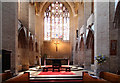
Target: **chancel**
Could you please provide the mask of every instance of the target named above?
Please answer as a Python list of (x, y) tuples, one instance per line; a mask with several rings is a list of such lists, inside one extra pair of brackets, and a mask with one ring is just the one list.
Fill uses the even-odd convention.
[(120, 83), (120, 0), (105, 0), (103, 1), (91, 0), (36, 0), (38, 1), (32, 0), (13, 0), (11, 3), (11, 0), (0, 0), (0, 27), (1, 25), (0, 32), (0, 54), (0, 69), (0, 82), (4, 83), (8, 83), (12, 82), (17, 83), (19, 82), (24, 83), (31, 83), (52, 82), (68, 82), (91, 83)]

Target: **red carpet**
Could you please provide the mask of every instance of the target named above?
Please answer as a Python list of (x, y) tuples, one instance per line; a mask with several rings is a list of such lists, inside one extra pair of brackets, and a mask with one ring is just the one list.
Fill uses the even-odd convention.
[(56, 72), (49, 71), (47, 72), (41, 72), (37, 75), (75, 75), (75, 73), (71, 72), (64, 72), (66, 71)]
[[(67, 65), (61, 65), (61, 67), (70, 67)], [(44, 67), (52, 67), (52, 65), (47, 65)]]

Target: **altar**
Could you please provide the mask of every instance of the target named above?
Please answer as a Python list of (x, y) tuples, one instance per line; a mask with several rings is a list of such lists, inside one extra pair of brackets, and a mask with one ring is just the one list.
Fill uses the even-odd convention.
[(59, 65), (69, 65), (69, 59), (65, 58), (46, 58), (44, 62), (44, 65), (56, 65), (54, 64)]

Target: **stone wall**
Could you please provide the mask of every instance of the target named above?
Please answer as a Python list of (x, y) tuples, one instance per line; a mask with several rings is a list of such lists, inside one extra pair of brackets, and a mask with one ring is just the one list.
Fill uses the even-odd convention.
[(35, 6), (30, 4), (29, 5), (29, 29), (34, 35), (35, 33), (35, 21), (36, 23), (35, 19), (35, 15), (36, 17), (35, 12)]
[(78, 58), (79, 60), (78, 55), (78, 46), (79, 44), (77, 39), (76, 42), (74, 44), (74, 49), (72, 50), (73, 52), (73, 65), (78, 65)]
[[(120, 57), (119, 56), (119, 39), (119, 16), (115, 18), (115, 11), (116, 13), (117, 9), (115, 9), (115, 3), (113, 2), (103, 2), (105, 3), (99, 2), (97, 3), (96, 1), (94, 4), (94, 14), (91, 14), (91, 3), (88, 2), (84, 3), (84, 21), (81, 17), (80, 19), (80, 13), (78, 15), (78, 19), (85, 22), (83, 24), (84, 28), (79, 27), (79, 38), (74, 40), (74, 48), (73, 53), (74, 59), (73, 61), (74, 65), (79, 65), (80, 67), (83, 63), (85, 67), (85, 69), (92, 70), (93, 70), (93, 65), (94, 67), (95, 73), (99, 74), (98, 73), (98, 72), (103, 70), (104, 71), (109, 71), (115, 73), (118, 71), (119, 71), (120, 66), (119, 65), (120, 61), (119, 60)], [(92, 59), (91, 52), (92, 52), (91, 49), (86, 49), (86, 37), (88, 37), (84, 35), (84, 41), (85, 47), (84, 51), (80, 51), (79, 48), (79, 43), (78, 44), (78, 49), (76, 52), (76, 44), (77, 42), (80, 42), (81, 35), (83, 32), (86, 33), (86, 28), (93, 23), (94, 23), (94, 30), (95, 28), (94, 37), (95, 37), (94, 41), (94, 54), (95, 56), (100, 54), (104, 54), (107, 58), (107, 61), (101, 66), (97, 65), (96, 59), (95, 61), (94, 59), (94, 64), (91, 64), (91, 57)], [(117, 40), (117, 54), (115, 55), (110, 55), (110, 48), (111, 40)], [(83, 10), (79, 10), (79, 12), (81, 12), (81, 15)], [(77, 25), (81, 26), (82, 22)], [(116, 22), (116, 18), (118, 22), (118, 23), (113, 23)], [(88, 42), (90, 42), (89, 40)]]
[(101, 66), (105, 66), (104, 67), (100, 68), (97, 67), (97, 63), (95, 63), (95, 65), (97, 69), (97, 72), (95, 68), (95, 71), (98, 75), (99, 71), (103, 70), (104, 71), (109, 71), (110, 66), (109, 61), (109, 54), (110, 56), (109, 51), (109, 42), (110, 44), (109, 37), (109, 2), (103, 2), (105, 3), (101, 2), (97, 2), (96, 4), (95, 2), (95, 35), (94, 33), (95, 37), (95, 56), (101, 54), (106, 55), (104, 56), (108, 57), (107, 61)]
[[(8, 2), (10, 3), (3, 3), (2, 6), (2, 48), (8, 50), (12, 51), (11, 60), (11, 68), (14, 73), (18, 64), (20, 67), (24, 65), (35, 65), (36, 63), (36, 56), (47, 54), (49, 59), (50, 58), (73, 58), (73, 60), (74, 65), (85, 66), (85, 69), (91, 70), (91, 49), (87, 49), (86, 46), (86, 30), (90, 24), (94, 22), (95, 28), (95, 35), (94, 33), (95, 40), (94, 44), (95, 48), (94, 55), (103, 54), (108, 58), (106, 64), (105, 62), (101, 68), (99, 68), (95, 60), (95, 74), (102, 70), (106, 71), (115, 72), (120, 69), (120, 65), (119, 67), (120, 61), (119, 62), (120, 56), (119, 57), (120, 52), (120, 48), (119, 50), (120, 44), (119, 36), (120, 34), (119, 26), (118, 24), (116, 29), (114, 26), (114, 22), (113, 24), (115, 14), (114, 3), (115, 2), (101, 2), (97, 3), (97, 2), (94, 3), (94, 7), (95, 9), (94, 14), (91, 13), (92, 8), (91, 10), (92, 3), (88, 2), (80, 3), (76, 4), (78, 5), (78, 13), (76, 9), (71, 9), (74, 4), (73, 4), (69, 6), (67, 3), (64, 3), (70, 11), (70, 40), (71, 41), (67, 42), (60, 41), (60, 44), (58, 46), (58, 50), (56, 53), (56, 47), (53, 40), (48, 42), (44, 41), (44, 21), (43, 19), (44, 11), (39, 11), (37, 15), (35, 15), (35, 7), (27, 2), (19, 2), (17, 7), (17, 3), (12, 3)], [(17, 18), (21, 21), (24, 27), (26, 27), (27, 33), (26, 32), (27, 47), (25, 48), (18, 48), (18, 35)], [(117, 40), (117, 55), (110, 56), (110, 41), (113, 40)], [(84, 50), (80, 51), (80, 42), (82, 35), (84, 38)], [(33, 50), (31, 50), (29, 43), (30, 37), (29, 33), (30, 31), (33, 36), (32, 42)], [(35, 45), (36, 41), (38, 44), (38, 52), (35, 51)], [(76, 30), (79, 30), (78, 38), (76, 38)], [(91, 20), (91, 14), (92, 14), (95, 20)], [(46, 9), (45, 4), (41, 10), (42, 10)], [(76, 43), (78, 43), (77, 50), (76, 49)], [(73, 11), (75, 10), (75, 15)], [(20, 68), (17, 69), (20, 70)], [(96, 70), (98, 70), (100, 71), (96, 71)], [(73, 53), (73, 57), (72, 56)]]
[[(25, 70), (29, 68), (29, 66), (34, 66), (39, 64), (36, 63), (37, 59), (36, 57), (40, 56), (39, 51), (40, 53), (39, 45), (40, 41), (39, 43), (39, 36), (38, 38), (39, 34), (35, 32), (36, 28), (36, 19), (35, 10), (35, 6), (30, 4), (31, 3), (25, 2), (18, 2), (19, 6), (18, 7), (19, 19), (23, 26), (22, 28), (24, 28), (25, 36), (26, 34), (25, 39), (27, 40), (23, 42), (25, 43), (20, 43), (24, 46), (25, 44), (26, 46), (25, 48), (17, 47), (19, 48), (18, 51), (19, 55), (18, 53), (19, 58), (18, 65), (19, 67), (23, 66), (21, 67), (23, 68), (18, 68), (20, 72), (20, 69)], [(35, 45), (37, 42), (37, 52), (36, 49), (36, 45)], [(21, 34), (20, 32), (19, 34)], [(24, 38), (23, 36), (22, 38)]]
[[(108, 62), (104, 63), (104, 67), (106, 64), (107, 68), (104, 68), (103, 65), (100, 69), (106, 71), (110, 71), (115, 73), (118, 69), (118, 63), (119, 63), (118, 59), (118, 55), (112, 56), (111, 57), (109, 53), (110, 45), (109, 47), (110, 43), (110, 40), (118, 40), (118, 29), (114, 29), (114, 23), (113, 25), (114, 19), (114, 13), (115, 11), (114, 6), (114, 2), (113, 2), (109, 4), (109, 2), (103, 3), (104, 4), (100, 3), (93, 3), (95, 4), (94, 6), (95, 10), (94, 15), (93, 14), (91, 19), (91, 14), (90, 10), (91, 12), (90, 6), (91, 8), (91, 3), (87, 2), (88, 3), (84, 3), (84, 29), (80, 28), (80, 35), (82, 32), (86, 33), (85, 28), (92, 24), (93, 22), (95, 26), (94, 29), (95, 27), (95, 53), (94, 53), (95, 55), (102, 54), (106, 55), (106, 57), (108, 57), (107, 61)], [(84, 64), (85, 68), (86, 69), (91, 70), (91, 49), (86, 49), (86, 39), (84, 36), (85, 43), (84, 41), (85, 45), (85, 50), (84, 52), (79, 50), (79, 44), (78, 47), (77, 53), (75, 50), (73, 51), (74, 55), (75, 59), (74, 57), (74, 64), (77, 65), (81, 65), (81, 63)], [(99, 69), (98, 66), (97, 65), (94, 70)], [(102, 6), (105, 7), (103, 10)], [(77, 41), (80, 39), (76, 40), (75, 45)], [(80, 18), (80, 16), (77, 17)], [(77, 47), (75, 46), (74, 46), (75, 48)], [(80, 55), (83, 54), (83, 56)], [(95, 24), (94, 22), (95, 19)], [(94, 21), (93, 19), (94, 17)], [(83, 59), (84, 57), (84, 61)], [(96, 63), (94, 64), (96, 65)], [(80, 27), (80, 24), (79, 25)]]
[(8, 3), (9, 2), (6, 2), (2, 3), (2, 49), (3, 49), (7, 50), (12, 51), (11, 58), (11, 68), (12, 72), (15, 72), (16, 68), (17, 58), (16, 59), (17, 51), (16, 53), (17, 47), (17, 3), (12, 2)]
[(59, 41), (59, 44), (57, 46), (57, 50), (56, 52), (56, 47), (55, 43), (54, 45), (55, 41), (50, 42), (46, 42), (44, 41), (43, 53), (44, 54), (42, 55), (47, 54), (47, 58), (68, 58), (68, 60), (71, 55), (71, 46), (70, 42), (67, 42)]
[(43, 26), (44, 28), (44, 23), (42, 14), (43, 13), (39, 12), (39, 17), (37, 14), (35, 17), (36, 21), (35, 19), (36, 23), (35, 21), (35, 32), (36, 38), (39, 44), (39, 48), (38, 49), (40, 50), (40, 54), (41, 54), (41, 50), (43, 45), (44, 34), (44, 30)]
[[(120, 62), (120, 37), (119, 39), (120, 33), (120, 15), (119, 11), (120, 13), (119, 7), (120, 9), (120, 0), (117, 5), (116, 9), (114, 8), (115, 6), (114, 7), (115, 3), (110, 3), (111, 5), (111, 7), (109, 7), (113, 10), (111, 11), (110, 10), (111, 15), (110, 16), (111, 20), (110, 25), (113, 25), (109, 28), (111, 29), (110, 39), (113, 40), (117, 40), (117, 54), (110, 57), (112, 58), (111, 61), (115, 61), (112, 63), (116, 65), (111, 65), (111, 66), (115, 67), (113, 66), (117, 66), (115, 68), (115, 71), (112, 67), (111, 70), (110, 68), (111, 72), (115, 72), (116, 69), (118, 71), (116, 73), (120, 74), (120, 64), (119, 66)], [(115, 13), (112, 14), (112, 11)], [(114, 24), (114, 28), (113, 26)]]
[(18, 2), (18, 6), (19, 4), (18, 9), (18, 18), (27, 29), (29, 26), (29, 3), (27, 2)]
[(92, 56), (90, 55), (92, 54), (91, 51), (92, 53), (91, 49), (87, 49), (85, 53), (85, 60), (84, 58), (85, 64), (84, 62), (85, 69), (90, 70), (91, 70), (91, 60)]
[[(83, 31), (84, 28), (83, 28), (83, 25), (84, 25), (84, 4), (83, 3), (79, 3), (79, 5), (78, 5), (78, 14), (77, 14), (77, 19), (75, 19), (75, 22), (78, 21), (78, 23), (75, 23), (76, 26), (75, 26), (75, 28), (72, 29), (72, 31), (75, 31), (74, 33), (75, 33), (74, 36), (70, 36), (73, 37), (73, 50), (72, 51), (73, 52), (73, 63), (74, 65), (80, 65), (83, 64), (83, 60), (81, 60), (83, 58), (84, 52), (80, 52), (79, 50), (81, 49), (79, 49), (79, 44), (80, 44), (80, 33), (85, 32)], [(76, 34), (76, 30), (78, 30), (78, 36), (79, 38), (76, 37), (77, 34)], [(82, 27), (82, 32), (79, 31), (81, 30)], [(76, 44), (78, 43), (77, 47), (76, 47)], [(76, 48), (78, 49), (76, 50)], [(72, 25), (73, 26), (73, 25)], [(73, 33), (73, 32), (72, 32)]]
[(118, 31), (118, 36), (119, 34), (118, 39), (118, 60), (117, 58), (118, 62), (117, 60), (118, 68), (119, 73), (120, 71), (120, 64), (119, 66), (120, 62), (120, 37), (119, 39), (120, 35), (120, 28)]
[[(86, 50), (86, 28), (88, 28), (87, 24), (88, 25), (92, 23), (90, 22), (93, 22), (93, 18), (92, 17), (94, 16), (91, 16), (91, 4), (92, 6), (91, 2), (84, 2), (84, 5), (83, 3), (79, 3), (78, 16), (78, 28), (79, 32), (78, 37), (79, 35), (78, 39), (74, 40), (75, 41), (77, 41), (73, 43), (75, 44), (74, 45), (74, 50), (73, 51), (74, 55), (72, 56), (74, 56), (74, 60), (73, 61), (74, 65), (84, 66), (82, 65), (84, 65), (86, 69), (91, 69), (90, 66), (91, 68), (90, 64), (91, 66), (91, 60), (90, 62), (91, 58), (91, 54), (89, 50)], [(83, 37), (84, 41), (84, 48), (82, 49), (85, 49), (81, 51), (80, 48), (81, 37)], [(77, 46), (78, 50), (76, 51), (75, 52), (76, 47), (76, 43), (77, 42), (78, 42), (78, 48)], [(89, 22), (88, 20), (89, 18)]]
[[(2, 18), (1, 20), (2, 16), (2, 2), (0, 0), (0, 26), (2, 26)], [(0, 50), (3, 50), (2, 49), (2, 27), (0, 27)], [(0, 51), (0, 74), (2, 71), (2, 55), (1, 57), (2, 52)], [(1, 83), (2, 79), (0, 76), (0, 81)]]
[(83, 51), (79, 51), (78, 54), (78, 58), (77, 56), (78, 61), (78, 65), (81, 66), (85, 65), (84, 62), (85, 58), (84, 57), (84, 52)]

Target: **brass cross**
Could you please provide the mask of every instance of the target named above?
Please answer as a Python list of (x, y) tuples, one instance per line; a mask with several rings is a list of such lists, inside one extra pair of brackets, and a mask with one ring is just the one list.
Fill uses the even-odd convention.
[(56, 45), (56, 53), (58, 49), (57, 46), (57, 45), (60, 43), (56, 41), (55, 42), (54, 44)]

